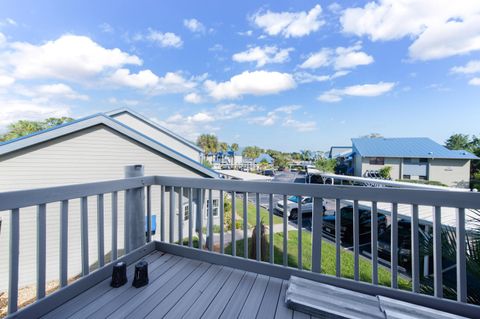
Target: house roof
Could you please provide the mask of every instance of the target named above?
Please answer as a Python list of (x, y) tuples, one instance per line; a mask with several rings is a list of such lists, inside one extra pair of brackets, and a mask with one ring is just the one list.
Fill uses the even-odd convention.
[(331, 158), (335, 158), (340, 156), (344, 156), (350, 154), (352, 151), (352, 146), (332, 146), (330, 149), (329, 153), (329, 157)]
[(148, 147), (165, 155), (173, 160), (191, 168), (209, 177), (218, 178), (218, 174), (214, 171), (204, 166), (200, 163), (194, 160), (139, 132), (118, 121), (113, 118), (102, 113), (99, 113), (61, 125), (2, 143), (0, 145), (0, 156), (23, 149), (73, 133), (92, 127), (99, 125), (103, 125)]
[(105, 113), (108, 117), (109, 116), (113, 118), (122, 114), (127, 113), (143, 122), (152, 127), (179, 141), (180, 142), (196, 150), (196, 151), (203, 152), (202, 149), (192, 142), (184, 138), (162, 126), (157, 123), (138, 113), (126, 107), (122, 107)]
[(409, 158), (431, 158), (454, 159), (464, 159), (469, 160), (474, 159), (478, 159), (478, 157), (468, 151), (460, 150), (450, 150), (428, 138), (352, 138), (352, 144), (355, 152), (364, 157), (386, 157)]
[(273, 161), (273, 159), (269, 154), (263, 153), (259, 155), (254, 161), (255, 163), (259, 163), (263, 161), (264, 160), (266, 160), (270, 165)]

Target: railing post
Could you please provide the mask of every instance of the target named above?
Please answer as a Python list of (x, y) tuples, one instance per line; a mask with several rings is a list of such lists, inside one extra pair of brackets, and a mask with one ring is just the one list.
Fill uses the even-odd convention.
[[(126, 236), (125, 245), (125, 250), (127, 253), (145, 244), (145, 205), (144, 207), (145, 199), (145, 192), (143, 187), (131, 189), (125, 191), (125, 232)], [(144, 176), (144, 165), (129, 165), (125, 167), (125, 178), (139, 177)]]

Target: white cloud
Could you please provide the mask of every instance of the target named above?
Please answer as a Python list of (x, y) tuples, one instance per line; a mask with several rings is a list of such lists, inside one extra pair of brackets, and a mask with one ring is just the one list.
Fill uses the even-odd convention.
[(254, 124), (264, 126), (271, 126), (277, 123), (277, 121), (281, 118), (282, 112), (284, 115), (288, 115), (286, 119), (285, 117), (285, 121), (288, 119), (293, 112), (301, 108), (301, 106), (299, 105), (286, 105), (288, 106), (284, 106), (276, 108), (266, 114), (262, 116), (257, 116), (249, 119), (248, 121), (250, 124)]
[(9, 76), (3, 75), (0, 74), (0, 88), (9, 86), (15, 82), (15, 80), (14, 78)]
[(468, 0), (451, 1), (447, 0), (426, 0), (422, 1), (410, 0), (382, 0), (367, 3), (364, 7), (349, 8), (344, 11), (340, 20), (343, 27), (344, 32), (362, 36), (367, 36), (373, 41), (383, 41), (399, 39), (407, 36), (415, 40), (409, 48), (409, 56), (416, 60), (425, 60), (438, 59), (460, 54), (463, 54), (480, 49), (480, 2)]
[(335, 70), (349, 69), (357, 67), (356, 66), (372, 64), (374, 61), (373, 57), (361, 51), (361, 44), (358, 43), (350, 47), (338, 47), (334, 50), (328, 48), (324, 48), (317, 52), (310, 55), (300, 66), (300, 68), (307, 69), (315, 69), (332, 65)]
[(0, 20), (0, 26), (17, 26), (17, 22), (14, 20), (10, 18), (6, 18), (2, 20)]
[(467, 83), (471, 84), (469, 85), (480, 86), (480, 77), (476, 77), (474, 78), (473, 78)]
[(107, 33), (112, 33), (114, 32), (114, 28), (109, 24), (105, 22), (101, 24), (100, 23), (99, 27), (102, 32)]
[(469, 61), (465, 66), (461, 66), (453, 67), (451, 70), (452, 73), (458, 73), (469, 74), (480, 73), (480, 60), (471, 60), (473, 61)]
[(261, 11), (256, 13), (251, 19), (256, 26), (263, 29), (268, 34), (272, 36), (281, 35), (287, 38), (292, 37), (302, 37), (308, 35), (312, 32), (317, 31), (321, 26), (325, 24), (325, 21), (319, 18), (322, 12), (321, 6), (317, 4), (316, 6), (309, 11), (291, 12), (273, 12), (269, 11), (263, 12)]
[(199, 21), (193, 18), (191, 19), (187, 19), (183, 20), (183, 22), (184, 26), (192, 32), (196, 33), (200, 33), (204, 34), (206, 30), (204, 25)]
[(371, 97), (378, 96), (386, 93), (393, 89), (396, 83), (390, 82), (380, 82), (376, 84), (366, 84), (349, 86), (342, 89), (333, 89), (325, 92), (318, 97), (318, 100), (325, 102), (336, 102), (341, 101), (343, 96), (348, 96)]
[(198, 104), (203, 102), (203, 98), (197, 93), (193, 92), (184, 96), (184, 101), (189, 103)]
[(101, 46), (86, 36), (64, 35), (56, 40), (47, 42), (41, 45), (35, 45), (23, 42), (15, 42), (9, 44), (9, 49), (0, 54), (0, 65), (11, 70), (12, 75), (16, 78), (26, 79), (41, 78), (49, 78), (79, 81), (84, 81), (100, 74), (108, 70), (112, 70), (127, 64), (137, 65), (141, 65), (142, 61), (137, 56), (126, 53), (117, 48), (113, 49), (107, 49)]
[(242, 52), (237, 53), (232, 56), (232, 59), (237, 62), (256, 62), (256, 67), (261, 67), (266, 64), (275, 63), (283, 63), (289, 61), (289, 52), (293, 51), (293, 48), (279, 49), (275, 46), (265, 46), (263, 47), (254, 47)]
[(294, 75), (295, 79), (297, 83), (301, 83), (322, 82), (332, 80), (336, 78), (341, 77), (347, 75), (351, 71), (342, 70), (340, 71), (336, 71), (334, 74), (330, 75), (317, 75), (306, 72), (296, 72)]
[(146, 37), (146, 39), (150, 41), (155, 43), (161, 47), (169, 47), (180, 48), (183, 44), (181, 37), (171, 32), (162, 33), (162, 32), (151, 29), (150, 28), (149, 33)]
[(0, 105), (2, 105), (2, 110), (0, 113), (0, 129), (4, 129), (9, 124), (17, 121), (21, 119), (28, 120), (42, 120), (49, 117), (56, 117), (69, 116), (70, 114), (69, 107), (65, 106), (53, 106), (41, 104), (37, 104), (31, 101), (23, 100), (0, 100)]
[(294, 129), (299, 132), (306, 132), (313, 131), (317, 129), (316, 122), (314, 121), (300, 121), (287, 117), (283, 123), (282, 122), (282, 126), (289, 127)]
[(135, 74), (130, 73), (129, 69), (118, 69), (110, 76), (109, 80), (110, 82), (118, 85), (131, 87), (141, 89), (155, 86), (159, 81), (159, 77), (150, 70), (142, 70)]
[(205, 87), (210, 96), (218, 100), (223, 99), (235, 99), (247, 94), (256, 95), (263, 95), (274, 94), (294, 88), (296, 85), (292, 75), (286, 73), (262, 71), (254, 71), (252, 72), (247, 71), (234, 76), (228, 81), (219, 83), (209, 80), (205, 81)]
[(57, 84), (42, 85), (35, 88), (36, 93), (42, 96), (53, 97), (61, 97), (69, 99), (83, 100), (87, 100), (89, 99), (87, 95), (83, 95), (76, 92), (69, 86), (65, 84), (61, 83), (55, 83)]
[(257, 109), (257, 107), (249, 105), (225, 104), (223, 105), (218, 105), (210, 109), (200, 111), (191, 115), (184, 115), (177, 113), (169, 117), (163, 121), (157, 121), (162, 125), (182, 135), (191, 140), (195, 140), (198, 135), (202, 133), (210, 133), (220, 129), (218, 125), (222, 124), (222, 122), (231, 120), (244, 118), (246, 116)]
[(2, 47), (7, 41), (7, 40), (4, 34), (0, 32), (0, 47)]
[(244, 32), (238, 32), (239, 35), (244, 36), (251, 36), (253, 35), (253, 31), (252, 30), (248, 30)]

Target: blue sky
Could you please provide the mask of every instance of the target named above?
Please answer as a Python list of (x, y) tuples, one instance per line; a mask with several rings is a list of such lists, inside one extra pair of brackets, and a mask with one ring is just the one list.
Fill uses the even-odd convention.
[(80, 117), (125, 106), (141, 113), (191, 140), (201, 133), (215, 133), (221, 140), (288, 151), (304, 149), (326, 150), (332, 145), (349, 145), (351, 138), (376, 132), (388, 137), (427, 136), (441, 143), (453, 133), (479, 134), (480, 102), (480, 5), (478, 1), (399, 0), (338, 2), (320, 1), (273, 1), (269, 3), (254, 1), (50, 1), (20, 1), (0, 2), (0, 131), (13, 121), (20, 119), (42, 119), (50, 115)]

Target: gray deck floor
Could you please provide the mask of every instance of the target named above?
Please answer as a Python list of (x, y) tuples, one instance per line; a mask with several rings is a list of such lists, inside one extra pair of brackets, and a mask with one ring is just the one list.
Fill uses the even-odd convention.
[(284, 301), (287, 282), (283, 280), (276, 278), (185, 258), (156, 251), (144, 258), (149, 264), (149, 277), (150, 281), (147, 286), (137, 289), (131, 286), (133, 270), (133, 266), (128, 267), (129, 283), (119, 288), (110, 288), (110, 278), (100, 283), (67, 302), (46, 315), (45, 318), (201, 318), (310, 318), (310, 316), (300, 312), (293, 311), (285, 306)]

